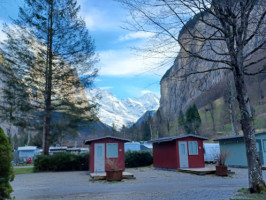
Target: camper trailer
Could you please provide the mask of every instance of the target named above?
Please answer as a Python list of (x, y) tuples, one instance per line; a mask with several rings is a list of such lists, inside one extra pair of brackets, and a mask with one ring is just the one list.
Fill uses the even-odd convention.
[(204, 161), (207, 163), (214, 163), (216, 162), (218, 157), (220, 153), (220, 150), (219, 143), (205, 143), (203, 144), (204, 150)]

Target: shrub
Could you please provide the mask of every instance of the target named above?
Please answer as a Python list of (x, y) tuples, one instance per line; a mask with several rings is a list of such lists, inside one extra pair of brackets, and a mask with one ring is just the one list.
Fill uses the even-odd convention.
[(69, 171), (84, 170), (88, 170), (88, 162), (89, 154), (79, 154), (77, 155), (69, 153), (57, 153), (59, 154), (49, 155), (40, 155), (35, 158), (34, 163), (34, 171)]
[(11, 163), (13, 159), (12, 149), (9, 141), (2, 128), (0, 126), (0, 199), (11, 199), (11, 198), (10, 194), (14, 191), (13, 190), (10, 184), (10, 181), (13, 181), (14, 177), (14, 171), (13, 173), (12, 163)]
[(147, 151), (127, 151), (125, 154), (125, 166), (128, 167), (137, 167), (148, 166), (152, 164), (153, 162), (153, 158), (151, 152)]

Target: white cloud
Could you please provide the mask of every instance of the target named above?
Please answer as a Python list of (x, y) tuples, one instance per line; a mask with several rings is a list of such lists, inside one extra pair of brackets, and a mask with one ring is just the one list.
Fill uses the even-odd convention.
[(133, 75), (143, 74), (143, 73), (147, 74), (151, 73), (152, 74), (156, 73), (157, 74), (163, 75), (165, 72), (169, 67), (169, 66), (162, 67), (158, 67), (159, 63), (160, 63), (165, 59), (163, 58), (158, 58), (146, 57), (134, 54), (133, 51), (129, 50), (110, 50), (106, 51), (103, 51), (99, 53), (100, 60), (99, 64), (100, 70), (99, 74), (102, 75), (114, 76)]
[(94, 1), (82, 0), (78, 0), (78, 4), (81, 6), (81, 10), (80, 14), (81, 16), (84, 20), (88, 29), (92, 31), (107, 30), (109, 30), (118, 29), (119, 27), (117, 20), (112, 17), (110, 17), (110, 11), (105, 9), (98, 6), (98, 7), (92, 4), (93, 2)]
[(143, 90), (142, 89), (141, 94), (154, 93), (152, 91), (148, 90)]
[(154, 34), (154, 33), (145, 32), (141, 31), (138, 32), (130, 33), (120, 37), (119, 40), (120, 41), (124, 41), (136, 39), (145, 39), (150, 38), (155, 35)]
[(84, 18), (86, 25), (88, 29), (93, 31), (98, 30), (106, 30), (111, 28), (116, 27), (115, 22), (111, 21), (109, 16), (108, 18), (103, 11), (102, 13), (100, 10), (93, 8), (95, 9), (92, 9), (88, 12), (81, 12), (81, 16)]

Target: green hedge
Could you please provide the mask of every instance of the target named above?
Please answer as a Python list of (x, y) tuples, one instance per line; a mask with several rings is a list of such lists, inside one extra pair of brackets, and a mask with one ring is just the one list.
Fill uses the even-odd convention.
[(152, 164), (153, 163), (153, 159), (152, 155), (150, 151), (127, 151), (125, 154), (125, 166), (128, 167), (139, 167), (148, 166)]
[(79, 154), (77, 155), (69, 153), (57, 153), (59, 154), (49, 155), (50, 156), (41, 155), (37, 156), (34, 160), (34, 171), (69, 171), (84, 170), (88, 170), (89, 154)]

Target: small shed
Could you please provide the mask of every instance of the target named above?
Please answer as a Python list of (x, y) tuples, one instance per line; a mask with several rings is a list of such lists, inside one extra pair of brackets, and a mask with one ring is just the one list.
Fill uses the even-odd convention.
[(110, 167), (106, 162), (107, 159), (109, 159), (116, 163), (118, 168), (123, 170), (124, 172), (125, 168), (125, 158), (124, 147), (124, 143), (129, 142), (130, 140), (123, 138), (111, 136), (104, 136), (106, 137), (101, 137), (93, 139), (86, 140), (85, 143), (86, 145), (90, 145), (89, 148), (90, 151), (89, 166), (90, 173), (100, 173), (104, 172), (109, 169), (110, 169)]
[(37, 146), (25, 146), (21, 147), (18, 147), (18, 151), (17, 149), (19, 161), (17, 162), (22, 163), (26, 163), (30, 157), (32, 161), (33, 159), (34, 161), (34, 157), (39, 154), (39, 152)]
[[(226, 161), (226, 164), (231, 167), (247, 167), (246, 146), (245, 147), (244, 137), (243, 135), (239, 135), (237, 136), (233, 136), (217, 139), (214, 141), (219, 141), (220, 147), (220, 151), (224, 151), (228, 152), (229, 156)], [(261, 132), (263, 133), (259, 133), (255, 134), (256, 141), (256, 145), (259, 156), (262, 166), (266, 166), (266, 132)]]
[(161, 168), (173, 169), (184, 168), (200, 168), (205, 167), (204, 157), (203, 140), (208, 140), (208, 138), (191, 134), (187, 134), (189, 135), (176, 136), (160, 138), (152, 141), (153, 145), (153, 161), (154, 167)]

